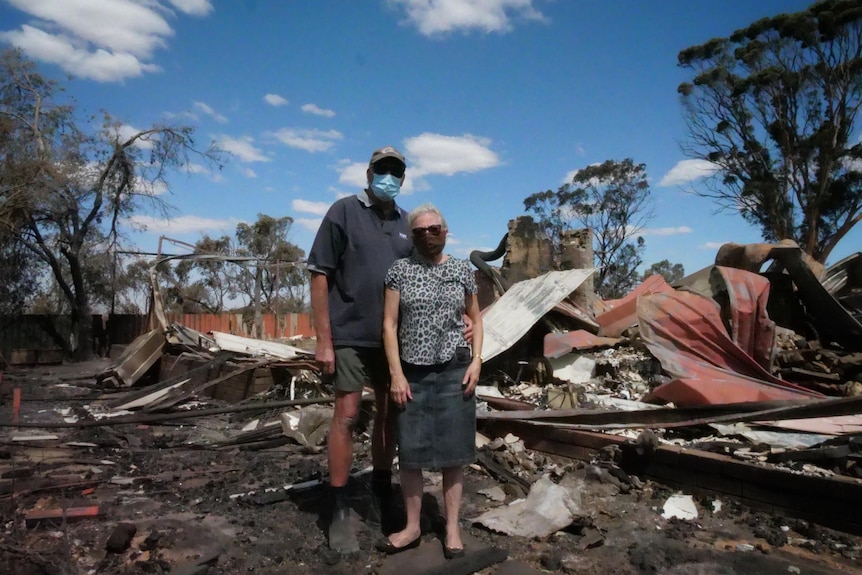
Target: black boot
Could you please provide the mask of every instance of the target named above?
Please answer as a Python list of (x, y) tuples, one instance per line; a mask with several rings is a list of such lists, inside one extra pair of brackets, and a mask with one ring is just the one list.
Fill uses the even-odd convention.
[(391, 473), (377, 470), (373, 470), (371, 480), (368, 486), (369, 490), (368, 506), (365, 518), (365, 522), (370, 528), (379, 529), (383, 521), (383, 509), (388, 503), (389, 496), (392, 490), (391, 483)]
[(381, 529), (385, 534), (396, 532), (403, 528), (404, 518), (403, 510), (391, 481), (391, 472), (374, 470), (372, 477), (368, 511), (365, 522), (371, 527)]
[(372, 471), (368, 507), (368, 512), (365, 518), (365, 523), (371, 528), (382, 529), (383, 533), (392, 533), (398, 529), (392, 530), (393, 515), (397, 514), (397, 503), (394, 489), (392, 489), (392, 471), (381, 471), (376, 469)]
[(333, 487), (334, 496), (333, 499), (333, 509), (332, 516), (329, 528), (329, 545), (331, 549), (341, 554), (347, 554), (359, 551), (359, 544), (356, 536), (351, 517), (351, 510), (346, 497), (346, 487)]

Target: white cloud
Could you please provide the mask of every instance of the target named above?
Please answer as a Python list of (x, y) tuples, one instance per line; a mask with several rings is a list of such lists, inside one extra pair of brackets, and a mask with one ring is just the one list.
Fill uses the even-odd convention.
[(679, 226), (677, 227), (649, 228), (642, 228), (638, 233), (638, 235), (645, 236), (669, 236), (692, 233), (693, 231), (689, 226)]
[(561, 183), (565, 185), (565, 184), (569, 184), (572, 183), (574, 178), (580, 170), (581, 169), (575, 169), (568, 172)]
[(215, 231), (224, 232), (232, 232), (240, 220), (232, 218), (220, 220), (195, 216), (184, 216), (168, 219), (158, 218), (142, 215), (135, 215), (129, 218), (129, 222), (135, 227), (154, 233), (175, 233), (206, 232), (211, 233)]
[(353, 162), (339, 168), (339, 183), (363, 189), (367, 187), (367, 172), (368, 164), (360, 162)]
[(324, 131), (315, 129), (308, 130), (284, 128), (273, 133), (276, 139), (290, 147), (301, 149), (311, 152), (319, 152), (328, 150), (334, 145), (335, 141), (343, 139), (343, 135), (339, 132), (335, 130)]
[[(417, 190), (430, 189), (423, 178), (433, 175), (444, 175), (451, 176), (461, 172), (474, 172), (500, 165), (499, 157), (490, 148), (490, 140), (470, 135), (458, 136), (448, 136), (437, 134), (425, 133), (406, 140), (403, 150), (408, 162), (407, 176), (401, 190), (402, 194), (410, 194)], [(367, 162), (347, 162), (339, 168), (339, 183), (361, 188), (367, 187)]]
[(704, 249), (717, 250), (728, 242), (707, 242), (701, 246)]
[(862, 172), (862, 160), (858, 159), (843, 159), (842, 163), (845, 169), (849, 171)]
[[(128, 141), (129, 139), (144, 131), (128, 124), (123, 124), (117, 128), (116, 132), (118, 139), (122, 142)], [(136, 140), (134, 145), (139, 148), (144, 149), (153, 149), (153, 139), (158, 137), (154, 134), (141, 137)]]
[[(20, 29), (0, 32), (0, 38), (21, 49), (30, 58), (58, 65), (71, 74), (103, 82), (117, 81), (151, 72), (159, 71), (159, 67), (149, 62), (155, 50), (167, 47), (167, 40), (175, 33), (163, 15), (171, 12), (170, 7), (159, 0), (6, 0), (14, 7), (34, 17), (35, 21), (22, 25)], [(170, 5), (187, 14), (203, 17), (212, 10), (211, 0), (170, 0)]]
[(184, 13), (199, 16), (204, 16), (213, 10), (212, 0), (168, 0), (172, 5)]
[(132, 54), (124, 53), (112, 53), (101, 49), (91, 52), (74, 44), (71, 38), (61, 35), (53, 35), (28, 25), (23, 25), (20, 31), (0, 32), (0, 40), (4, 40), (23, 51), (29, 58), (58, 65), (72, 75), (90, 79), (100, 82), (110, 82), (140, 76), (144, 73), (158, 71), (160, 67), (150, 64), (145, 64)]
[(317, 219), (299, 218), (294, 220), (295, 223), (310, 231), (315, 232), (317, 231), (323, 219)]
[(283, 106), (288, 105), (289, 101), (285, 98), (279, 95), (270, 93), (264, 96), (264, 101), (269, 104), (275, 107)]
[(546, 21), (545, 17), (533, 6), (533, 0), (388, 0), (389, 5), (403, 9), (408, 23), (417, 27), (421, 34), (429, 36), (458, 30), (467, 31), (477, 29), (487, 33), (494, 32), (504, 33), (512, 30), (512, 19), (518, 17), (528, 20)]
[(241, 168), (241, 170), (242, 174), (248, 178), (257, 178), (257, 175), (255, 171), (250, 168), (246, 167), (245, 168)]
[(190, 174), (196, 174), (205, 175), (210, 180), (214, 182), (220, 182), (224, 179), (222, 174), (218, 171), (198, 163), (190, 162), (186, 165), (186, 171)]
[(706, 160), (698, 159), (681, 160), (666, 174), (663, 177), (658, 184), (659, 187), (666, 187), (684, 184), (700, 178), (710, 176), (718, 170), (718, 166), (715, 164)]
[(168, 192), (169, 190), (167, 183), (160, 180), (151, 181), (143, 179), (136, 182), (135, 189), (135, 193), (145, 196), (155, 197), (160, 196)]
[(329, 118), (331, 118), (336, 115), (334, 111), (330, 109), (323, 109), (314, 104), (306, 104), (301, 107), (301, 111), (308, 113)]
[(264, 155), (262, 151), (253, 145), (253, 139), (250, 137), (234, 138), (226, 135), (218, 135), (215, 139), (216, 145), (223, 150), (236, 156), (243, 162), (251, 163), (252, 162), (267, 162), (271, 159)]
[(291, 206), (294, 211), (312, 214), (321, 216), (325, 215), (331, 204), (324, 202), (316, 202), (299, 199), (292, 201)]
[(490, 140), (470, 135), (458, 136), (450, 136), (428, 133), (424, 133), (418, 136), (405, 140), (405, 152), (408, 158), (408, 174), (415, 178), (430, 175), (441, 174), (450, 176), (460, 172), (474, 172), (500, 165), (498, 155), (490, 149)]
[(194, 109), (198, 110), (211, 117), (220, 123), (227, 123), (228, 119), (224, 116), (216, 111), (210, 106), (204, 102), (198, 101), (194, 101), (193, 104)]

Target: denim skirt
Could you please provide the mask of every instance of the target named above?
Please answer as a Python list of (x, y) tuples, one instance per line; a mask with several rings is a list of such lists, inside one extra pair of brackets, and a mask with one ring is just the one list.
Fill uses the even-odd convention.
[(476, 425), (476, 395), (464, 396), (462, 381), (470, 360), (468, 351), (467, 355), (458, 352), (448, 363), (428, 366), (420, 366), (402, 363), (403, 370), (410, 387), (412, 396), (398, 416), (398, 443), (399, 465), (407, 469), (436, 469), (461, 466), (473, 463), (476, 459), (475, 441)]

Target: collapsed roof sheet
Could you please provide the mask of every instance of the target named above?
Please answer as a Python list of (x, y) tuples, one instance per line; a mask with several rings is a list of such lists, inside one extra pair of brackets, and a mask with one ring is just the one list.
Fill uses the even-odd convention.
[[(767, 369), (774, 336), (774, 324), (768, 318), (765, 308), (768, 297), (769, 281), (756, 274), (737, 269), (716, 267), (712, 270), (710, 283), (714, 293), (713, 298), (682, 290), (652, 294), (638, 298), (638, 319), (642, 336), (651, 353), (661, 362), (663, 369), (677, 379), (655, 389), (646, 399), (664, 401), (686, 406), (695, 405), (822, 397), (822, 395), (773, 376)], [(716, 301), (716, 297), (726, 303), (723, 307)]]
[(483, 360), (487, 361), (503, 352), (513, 345), (549, 311), (578, 287), (593, 273), (595, 269), (576, 269), (572, 270), (548, 272), (536, 278), (516, 283), (483, 313), (483, 321), (484, 335), (482, 353)]

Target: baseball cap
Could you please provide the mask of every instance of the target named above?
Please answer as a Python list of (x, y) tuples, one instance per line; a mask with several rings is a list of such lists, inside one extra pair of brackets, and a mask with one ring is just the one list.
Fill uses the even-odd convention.
[(395, 148), (391, 146), (385, 146), (374, 151), (371, 157), (369, 164), (370, 165), (374, 164), (379, 161), (386, 158), (394, 158), (396, 159), (406, 166), (406, 161), (403, 155)]

